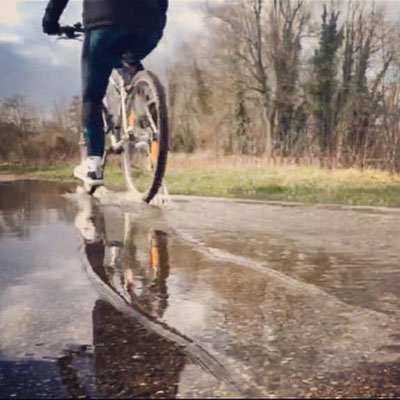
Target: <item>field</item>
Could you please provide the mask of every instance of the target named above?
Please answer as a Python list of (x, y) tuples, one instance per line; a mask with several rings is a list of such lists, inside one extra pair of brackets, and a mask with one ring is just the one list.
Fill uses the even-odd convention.
[[(211, 159), (201, 159), (193, 157), (174, 156), (170, 158), (166, 180), (170, 194), (181, 194), (229, 197), (238, 197), (262, 199), (314, 203), (330, 203), (354, 205), (366, 205), (396, 207), (400, 207), (400, 175), (392, 175), (386, 172), (371, 169), (362, 171), (354, 169), (344, 169), (328, 170), (317, 166), (285, 164), (274, 165), (266, 162), (261, 159), (243, 159), (233, 158)], [(6, 165), (0, 165), (0, 174), (64, 180), (72, 179), (72, 165), (66, 165), (41, 168)], [(110, 165), (106, 173), (106, 182), (114, 188), (123, 187), (124, 182), (122, 174), (117, 166)]]

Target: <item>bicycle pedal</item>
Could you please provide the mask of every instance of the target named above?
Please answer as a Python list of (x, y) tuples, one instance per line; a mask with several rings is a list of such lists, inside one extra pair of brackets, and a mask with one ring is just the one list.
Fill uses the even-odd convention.
[(126, 134), (130, 136), (134, 136), (135, 134), (135, 128), (133, 127), (128, 127), (126, 130)]
[(117, 155), (121, 155), (124, 151), (123, 145), (121, 144), (122, 145), (114, 146), (116, 147), (112, 146), (107, 147), (105, 151), (106, 153), (106, 155), (113, 154)]
[(122, 153), (124, 149), (123, 146), (124, 143), (121, 139), (121, 141), (113, 143), (112, 145), (113, 151), (116, 154), (120, 154)]
[(130, 83), (125, 85), (125, 90), (128, 95), (132, 93), (133, 93), (134, 89), (134, 85)]

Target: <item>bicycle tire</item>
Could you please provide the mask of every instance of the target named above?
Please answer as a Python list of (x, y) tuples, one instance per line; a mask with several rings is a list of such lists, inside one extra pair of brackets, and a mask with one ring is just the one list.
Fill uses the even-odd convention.
[[(143, 201), (148, 203), (154, 198), (161, 186), (164, 176), (166, 170), (169, 145), (168, 118), (168, 111), (165, 92), (164, 88), (155, 74), (148, 70), (144, 70), (137, 73), (134, 77), (131, 83), (133, 88), (133, 95), (127, 96), (126, 106), (127, 114), (134, 105), (134, 101), (135, 89), (142, 85), (147, 85), (151, 90), (154, 97), (154, 101), (157, 113), (156, 121), (155, 121), (158, 131), (158, 153), (156, 159), (157, 160), (151, 184), (145, 190), (142, 194)], [(126, 184), (129, 189), (135, 188), (137, 190), (131, 173), (130, 145), (128, 141), (125, 145), (123, 156), (123, 170)]]

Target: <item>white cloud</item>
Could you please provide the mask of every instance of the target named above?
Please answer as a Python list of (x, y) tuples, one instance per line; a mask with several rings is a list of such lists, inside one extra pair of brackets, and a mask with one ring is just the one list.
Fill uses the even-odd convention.
[(0, 42), (11, 43), (17, 44), (21, 44), (23, 41), (23, 37), (20, 35), (12, 33), (0, 33)]
[(20, 0), (0, 0), (0, 25), (18, 25), (22, 19), (22, 15), (20, 11), (19, 6)]
[(57, 66), (63, 64), (61, 57), (50, 48), (51, 47), (40, 45), (29, 47), (22, 47), (15, 50), (15, 53), (20, 55), (31, 59), (35, 59), (43, 65), (50, 67), (51, 66)]

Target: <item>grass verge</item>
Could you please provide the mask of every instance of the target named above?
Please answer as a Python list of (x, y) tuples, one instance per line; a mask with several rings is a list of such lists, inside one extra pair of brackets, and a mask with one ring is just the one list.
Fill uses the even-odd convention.
[[(361, 171), (352, 169), (328, 171), (317, 167), (291, 166), (213, 166), (177, 167), (171, 166), (166, 175), (166, 180), (169, 190), (173, 194), (180, 194), (231, 197), (240, 197), (286, 201), (294, 201), (312, 203), (334, 203), (338, 204), (400, 207), (400, 176), (376, 170)], [(26, 167), (6, 165), (0, 165), (0, 173), (36, 177), (44, 179), (71, 179), (72, 166), (60, 166), (41, 168)], [(106, 175), (106, 183), (113, 187), (122, 187), (124, 183), (122, 174), (116, 166), (109, 166)]]
[(43, 179), (56, 179), (65, 180), (72, 179), (72, 171), (73, 167), (69, 165), (63, 165), (40, 167), (33, 167), (17, 165), (7, 164), (0, 164), (0, 175), (11, 175), (27, 177), (31, 177)]

